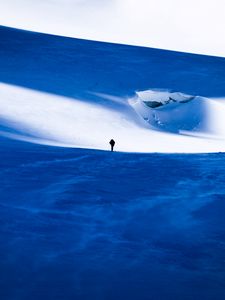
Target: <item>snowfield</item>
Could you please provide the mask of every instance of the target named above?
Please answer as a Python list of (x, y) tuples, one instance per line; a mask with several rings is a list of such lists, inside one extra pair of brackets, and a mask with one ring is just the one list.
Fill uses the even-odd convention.
[[(169, 300), (225, 300), (225, 200), (225, 58), (187, 53), (194, 52), (225, 56), (224, 21), (224, 0), (204, 1), (150, 0), (0, 0), (0, 48), (0, 259), (0, 300), (147, 300), (152, 299)], [(188, 51), (180, 52), (110, 43), (108, 41)], [(116, 140), (115, 152), (110, 152), (109, 140)], [(91, 41), (86, 38), (101, 40), (106, 42)]]
[[(90, 103), (76, 99), (71, 99), (64, 97), (47, 94), (5, 84), (0, 84), (0, 120), (1, 128), (0, 135), (31, 142), (50, 145), (69, 147), (89, 148), (107, 150), (109, 149), (108, 141), (111, 137), (116, 139), (116, 151), (139, 152), (217, 152), (225, 151), (225, 101), (197, 97), (187, 102), (187, 98), (181, 94), (167, 93), (147, 91), (148, 98), (145, 91), (144, 102), (141, 97), (144, 93), (138, 92), (136, 97), (128, 99), (111, 98), (112, 107), (103, 106), (99, 100), (94, 103)], [(153, 109), (147, 105), (148, 101), (161, 98), (165, 101), (165, 95), (170, 98), (170, 94), (178, 98), (178, 102), (169, 103)], [(98, 96), (100, 100), (101, 97), (108, 99), (106, 95)], [(179, 96), (182, 102), (185, 97), (185, 103), (179, 102)]]
[(154, 152), (185, 153), (225, 152), (225, 95), (224, 76), (225, 59), (145, 48), (94, 42), (42, 34), (2, 27), (0, 32), (1, 36), (0, 58), (1, 62), (0, 79), (0, 135), (16, 139), (42, 144), (61, 146), (109, 150), (108, 142), (112, 137), (116, 142), (116, 150), (130, 152)]

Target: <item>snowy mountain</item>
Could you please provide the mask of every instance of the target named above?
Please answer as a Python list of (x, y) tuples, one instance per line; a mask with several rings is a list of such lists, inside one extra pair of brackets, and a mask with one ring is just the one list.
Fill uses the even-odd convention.
[[(0, 72), (1, 86), (0, 92), (1, 114), (1, 135), (32, 142), (44, 144), (108, 150), (108, 140), (113, 137), (117, 143), (117, 150), (133, 152), (213, 152), (224, 151), (225, 147), (224, 100), (225, 91), (224, 82), (224, 72), (225, 60), (221, 58), (194, 55), (153, 49), (101, 43), (24, 31), (1, 27), (1, 68)], [(150, 102), (164, 103), (169, 101), (173, 103), (157, 108), (148, 107)], [(196, 98), (187, 103), (185, 93)], [(179, 92), (169, 94), (171, 89)]]
[[(28, 0), (0, 0), (1, 18), (0, 36), (0, 256), (0, 300), (143, 300), (156, 299), (191, 300), (195, 299), (214, 300), (224, 300), (225, 222), (224, 154), (225, 148), (225, 58), (200, 55), (72, 38), (68, 36), (134, 43), (169, 48), (184, 49), (191, 52), (198, 48), (197, 52), (224, 55), (223, 39), (217, 39), (224, 27), (219, 27), (222, 1), (207, 2), (201, 11), (203, 1), (147, 1), (152, 13), (140, 4), (145, 0), (101, 1), (61, 0), (34, 1)], [(124, 13), (117, 12), (120, 17), (106, 26), (107, 20), (116, 15), (116, 7), (124, 7)], [(198, 19), (209, 22), (210, 31), (202, 30), (206, 22), (195, 24)], [(115, 152), (110, 152), (109, 142), (112, 138), (116, 141)], [(194, 29), (186, 31), (193, 34), (191, 42), (183, 29)], [(139, 34), (145, 24), (153, 24), (144, 28), (142, 39)], [(213, 15), (217, 8), (219, 12), (214, 24)], [(205, 32), (205, 36), (194, 42), (201, 32)], [(40, 33), (40, 31), (58, 34), (62, 36)], [(157, 39), (163, 43), (157, 45)]]

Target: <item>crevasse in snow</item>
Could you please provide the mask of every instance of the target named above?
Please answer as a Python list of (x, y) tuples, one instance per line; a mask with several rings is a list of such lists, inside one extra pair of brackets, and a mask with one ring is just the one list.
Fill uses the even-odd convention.
[(224, 121), (225, 111), (224, 100), (210, 99), (199, 96), (188, 95), (180, 92), (175, 92), (155, 90), (147, 90), (145, 91), (140, 91), (136, 92), (136, 96), (129, 101), (131, 105), (137, 113), (140, 116), (145, 120), (151, 129), (185, 135), (194, 136), (201, 138), (216, 139), (225, 139), (225, 125)]

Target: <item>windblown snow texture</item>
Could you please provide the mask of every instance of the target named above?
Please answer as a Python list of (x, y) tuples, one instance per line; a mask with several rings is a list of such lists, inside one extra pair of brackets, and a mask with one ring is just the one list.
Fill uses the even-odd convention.
[[(205, 154), (190, 154), (122, 153), (118, 151), (158, 151), (179, 152), (219, 151), (224, 149), (223, 122), (224, 118), (223, 99), (225, 95), (225, 59), (151, 49), (108, 44), (53, 36), (1, 27), (0, 34), (0, 146), (0, 300), (106, 300), (143, 300), (156, 299), (191, 300), (195, 299), (214, 300), (225, 300), (224, 246), (225, 242), (224, 218), (225, 180), (224, 171), (225, 157), (223, 153)], [(76, 146), (109, 150), (110, 138), (116, 139), (115, 152), (76, 148)], [(193, 95), (193, 99), (185, 103), (167, 102), (170, 97), (175, 100), (188, 99), (185, 95)], [(160, 102), (164, 105), (154, 108), (147, 104), (152, 101)]]
[(225, 226), (224, 221), (225, 205), (224, 166), (225, 154), (185, 155), (145, 154), (126, 154), (98, 151), (44, 146), (1, 139), (0, 181), (0, 207), (1, 211), (0, 226), (0, 298), (4, 300), (76, 299), (83, 300), (123, 299), (140, 300), (156, 299), (165, 300), (172, 299), (176, 300), (185, 299), (223, 300), (225, 296), (224, 271), (225, 254), (224, 249)]

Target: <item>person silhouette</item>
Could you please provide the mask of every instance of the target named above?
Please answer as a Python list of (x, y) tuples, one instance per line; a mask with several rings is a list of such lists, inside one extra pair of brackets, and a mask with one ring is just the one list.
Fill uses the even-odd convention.
[(111, 151), (113, 151), (115, 144), (115, 142), (112, 138), (109, 143), (111, 146)]

